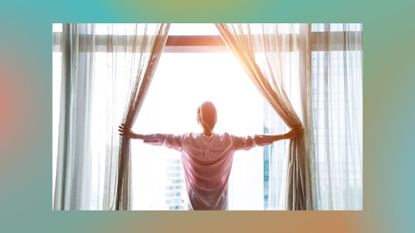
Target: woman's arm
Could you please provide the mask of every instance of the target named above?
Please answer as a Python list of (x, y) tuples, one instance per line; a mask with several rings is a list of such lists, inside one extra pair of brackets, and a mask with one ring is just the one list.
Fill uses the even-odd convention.
[(137, 134), (133, 132), (130, 128), (128, 128), (123, 124), (121, 124), (118, 129), (119, 132), (121, 136), (123, 136), (134, 139), (138, 139), (143, 140), (143, 137), (145, 137), (141, 134)]
[(145, 143), (151, 144), (152, 145), (165, 146), (172, 149), (181, 150), (182, 147), (183, 135), (163, 134), (150, 134), (146, 135), (138, 134), (134, 133), (130, 128), (128, 128), (123, 124), (121, 124), (118, 129), (121, 136), (127, 137), (133, 139), (137, 139), (141, 140)]
[(284, 134), (274, 135), (259, 135), (255, 137), (255, 143), (258, 145), (267, 145), (279, 140), (291, 139), (294, 138), (302, 136), (304, 133), (304, 129), (302, 128), (295, 128), (297, 129), (293, 129), (288, 132)]

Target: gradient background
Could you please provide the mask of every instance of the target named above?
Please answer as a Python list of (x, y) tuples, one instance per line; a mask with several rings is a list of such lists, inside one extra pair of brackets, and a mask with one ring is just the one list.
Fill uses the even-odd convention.
[[(148, 0), (140, 1), (124, 0), (86, 1), (74, 0), (69, 2), (53, 1), (41, 1), (3, 0), (0, 4), (0, 232), (7, 232), (168, 232), (318, 232), (373, 232), (380, 233), (387, 232), (398, 233), (415, 231), (415, 180), (414, 157), (415, 134), (415, 25), (415, 0), (376, 1), (360, 0), (339, 1), (327, 0), (258, 0), (250, 2), (243, 0), (232, 0), (224, 2), (217, 0)], [(51, 210), (52, 105), (51, 26), (52, 22), (362, 22), (364, 29), (364, 211), (352, 212), (130, 212), (55, 212)]]

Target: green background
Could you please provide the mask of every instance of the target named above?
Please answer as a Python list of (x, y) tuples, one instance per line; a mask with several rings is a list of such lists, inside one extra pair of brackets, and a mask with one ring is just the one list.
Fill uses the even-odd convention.
[[(159, 0), (133, 1), (129, 0), (109, 1), (25, 1), (16, 0), (0, 2), (0, 232), (216, 232), (378, 232), (414, 232), (415, 196), (415, 158), (413, 150), (415, 123), (415, 28), (414, 24), (415, 0), (383, 1), (276, 0), (238, 1), (201, 0), (197, 1), (183, 0), (179, 1)], [(51, 210), (52, 106), (51, 26), (53, 22), (352, 22), (363, 23), (364, 73), (363, 79), (364, 91), (364, 211), (350, 212), (166, 212), (96, 212), (92, 211), (78, 212), (55, 212)]]

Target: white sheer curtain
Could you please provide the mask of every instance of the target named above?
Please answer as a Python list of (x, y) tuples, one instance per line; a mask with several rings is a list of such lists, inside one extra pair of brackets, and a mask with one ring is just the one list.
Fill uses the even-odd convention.
[(114, 208), (116, 192), (120, 138), (117, 129), (122, 120), (130, 98), (130, 94), (137, 81), (137, 74), (147, 67), (151, 52), (152, 46), (160, 31), (161, 24), (64, 24), (62, 32), (56, 32), (53, 37), (54, 51), (62, 51), (62, 75), (54, 77), (54, 82), (61, 82), (61, 101), (53, 108), (60, 110), (59, 119), (59, 138), (57, 147), (56, 182), (54, 193), (54, 210), (97, 210)]
[(362, 100), (362, 42), (361, 38), (362, 28), (360, 24), (313, 24), (314, 39), (313, 43), (315, 48), (312, 54), (312, 107), (314, 154), (313, 159), (315, 190), (314, 197), (318, 209), (329, 210), (362, 210)]
[[(309, 34), (310, 26), (307, 24), (272, 24), (263, 26), (258, 32), (265, 35), (263, 36), (270, 45), (264, 45), (262, 49), (268, 58), (269, 69), (279, 77), (281, 86), (287, 94), (306, 131), (307, 147), (307, 151), (312, 151), (311, 137), (310, 104), (310, 68), (309, 64), (310, 38)], [(275, 143), (264, 150), (264, 176), (266, 177), (264, 183), (264, 208), (271, 210), (287, 210), (287, 186), (290, 160), (287, 155), (289, 147), (289, 141), (283, 140)], [(281, 118), (275, 112), (273, 108), (265, 106), (264, 130), (266, 134), (275, 134), (288, 131), (289, 129)]]
[[(308, 210), (313, 208), (312, 199), (309, 148), (309, 101), (307, 97), (309, 90), (309, 71), (307, 51), (309, 51), (308, 35), (309, 25), (290, 25), (266, 24), (216, 24), (222, 37), (228, 46), (240, 61), (254, 83), (286, 125), (291, 128), (304, 127), (306, 131), (304, 136), (289, 140), (287, 155), (287, 164), (284, 194), (284, 208), (291, 210)], [(275, 172), (267, 170), (271, 173)]]
[[(310, 154), (312, 163), (313, 197), (314, 208), (318, 210), (351, 210), (362, 209), (362, 59), (361, 24), (311, 24), (311, 31), (306, 24), (279, 24), (280, 33), (286, 34), (287, 38), (298, 37), (297, 41), (304, 41), (310, 49), (305, 50), (288, 39), (281, 47), (292, 47), (282, 54), (281, 64), (282, 76), (295, 109), (299, 109), (298, 87), (300, 83), (306, 87), (307, 92), (302, 94), (308, 107), (304, 109), (310, 113), (307, 117), (303, 117), (310, 140)], [(284, 209), (285, 197), (285, 176), (287, 169), (287, 141), (280, 141), (265, 149), (264, 158), (265, 180), (264, 189), (265, 209)], [(265, 106), (265, 112), (264, 129), (265, 133), (274, 133), (286, 130), (284, 123), (275, 113), (272, 108)]]
[[(132, 128), (146, 96), (156, 68), (167, 40), (169, 28), (170, 24), (161, 24), (155, 37), (154, 41), (148, 40), (150, 38), (144, 37), (140, 45), (141, 46), (139, 67), (137, 69), (137, 74), (130, 95), (129, 103), (124, 112), (123, 123), (127, 128)], [(123, 137), (120, 143), (119, 158), (119, 165), (118, 170), (116, 203), (115, 210), (130, 210), (132, 205), (131, 200), (131, 194), (132, 190), (131, 185), (131, 157), (130, 144), (131, 138)]]

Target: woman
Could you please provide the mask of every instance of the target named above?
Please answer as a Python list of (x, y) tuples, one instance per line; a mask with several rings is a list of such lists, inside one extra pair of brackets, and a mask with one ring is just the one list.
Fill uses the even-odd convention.
[(276, 141), (298, 137), (304, 134), (304, 130), (301, 128), (292, 130), (286, 134), (276, 135), (257, 135), (253, 137), (239, 137), (231, 135), (227, 133), (221, 135), (212, 133), (217, 119), (216, 109), (212, 102), (205, 102), (197, 109), (197, 120), (203, 129), (203, 133), (190, 133), (182, 135), (162, 134), (157, 134), (143, 135), (134, 133), (131, 129), (127, 128), (122, 124), (119, 128), (120, 134), (130, 138), (143, 140), (146, 143), (154, 145), (162, 145), (180, 151), (182, 155), (182, 160), (185, 173), (186, 186), (191, 204), (194, 210), (225, 210), (227, 206), (228, 181), (232, 165), (232, 161), (234, 152), (241, 149), (248, 150), (255, 146), (263, 146), (271, 144)]

